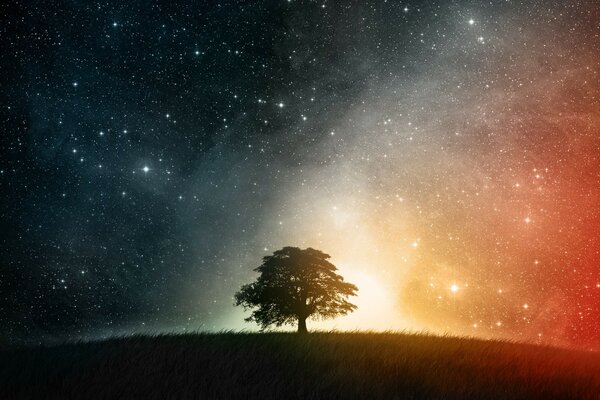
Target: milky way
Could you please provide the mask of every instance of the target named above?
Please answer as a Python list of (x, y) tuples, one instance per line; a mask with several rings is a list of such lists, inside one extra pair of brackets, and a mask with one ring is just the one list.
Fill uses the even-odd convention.
[(600, 7), (595, 1), (508, 1), (346, 2), (295, 1), (223, 2), (213, 5), (177, 2), (98, 2), (81, 5), (69, 2), (30, 2), (2, 6), (1, 163), (0, 340), (49, 341), (139, 332), (239, 329), (254, 329), (232, 305), (234, 291), (254, 278), (261, 257), (286, 245), (318, 248), (330, 254), (341, 273), (360, 288), (355, 315), (312, 325), (324, 329), (408, 329), (598, 349), (600, 343)]

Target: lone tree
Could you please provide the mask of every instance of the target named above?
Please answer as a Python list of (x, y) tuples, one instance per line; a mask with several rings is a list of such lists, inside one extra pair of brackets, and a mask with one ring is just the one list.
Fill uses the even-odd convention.
[(263, 264), (254, 270), (261, 274), (255, 282), (244, 285), (235, 295), (235, 306), (243, 306), (244, 310), (255, 309), (245, 321), (255, 321), (264, 329), (270, 325), (280, 326), (284, 324), (294, 324), (297, 320), (299, 333), (307, 333), (306, 319), (310, 317), (324, 319), (346, 314), (355, 310), (356, 306), (347, 301), (348, 296), (355, 296), (358, 289), (355, 285), (344, 281), (343, 277), (334, 272), (338, 269), (328, 261), (329, 255), (312, 248), (302, 249), (295, 247), (285, 247), (263, 258)]

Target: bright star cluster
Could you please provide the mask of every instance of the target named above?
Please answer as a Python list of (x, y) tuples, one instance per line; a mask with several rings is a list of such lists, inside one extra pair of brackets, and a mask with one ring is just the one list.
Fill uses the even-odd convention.
[(600, 8), (595, 2), (539, 0), (526, 2), (432, 1), (368, 1), (353, 3), (326, 1), (121, 2), (105, 1), (87, 4), (33, 1), (4, 6), (2, 70), (0, 189), (1, 202), (0, 337), (16, 341), (49, 341), (138, 332), (244, 329), (243, 312), (232, 307), (232, 295), (252, 278), (261, 257), (285, 245), (312, 246), (329, 253), (342, 274), (360, 287), (357, 313), (313, 326), (324, 329), (410, 329), (600, 349), (600, 42), (597, 32)]

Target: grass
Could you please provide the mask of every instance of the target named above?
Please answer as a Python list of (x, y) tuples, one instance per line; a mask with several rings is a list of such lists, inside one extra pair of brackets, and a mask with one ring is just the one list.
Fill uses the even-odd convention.
[(0, 352), (0, 399), (336, 399), (600, 399), (600, 354), (513, 343), (458, 338), (388, 333), (313, 333), (306, 335), (287, 333), (223, 333), (219, 334), (203, 334), (125, 337), (99, 342), (67, 344), (50, 347), (30, 347)]

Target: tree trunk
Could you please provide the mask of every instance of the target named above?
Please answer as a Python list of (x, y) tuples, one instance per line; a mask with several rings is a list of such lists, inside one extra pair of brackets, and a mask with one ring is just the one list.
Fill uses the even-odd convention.
[(306, 318), (307, 317), (304, 317), (298, 316), (298, 333), (307, 333)]

